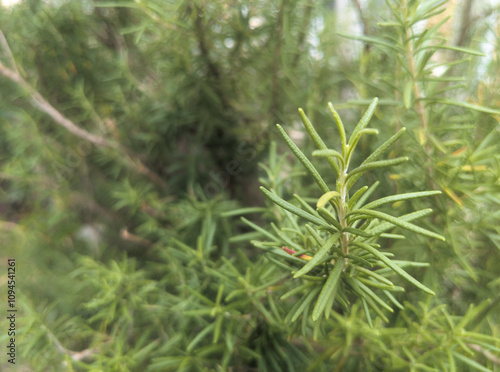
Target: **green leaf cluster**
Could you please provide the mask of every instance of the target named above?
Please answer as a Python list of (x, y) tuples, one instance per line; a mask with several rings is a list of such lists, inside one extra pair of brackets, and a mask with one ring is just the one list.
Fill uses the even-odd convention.
[[(353, 296), (361, 298), (368, 321), (372, 324), (370, 309), (387, 321), (382, 309), (393, 313), (393, 308), (385, 303), (389, 299), (394, 307), (403, 308), (390, 292), (405, 290), (387, 278), (392, 274), (396, 274), (427, 293), (434, 294), (432, 290), (407, 273), (401, 266), (412, 262), (396, 262), (390, 258), (392, 254), (382, 251), (377, 239), (387, 231), (396, 226), (428, 237), (445, 240), (441, 235), (418, 226), (410, 222), (429, 213), (429, 209), (420, 210), (400, 217), (393, 216), (374, 209), (383, 205), (416, 198), (440, 194), (440, 191), (415, 192), (384, 197), (367, 203), (368, 198), (377, 187), (378, 181), (370, 187), (363, 186), (355, 191), (351, 191), (356, 181), (367, 171), (406, 162), (408, 158), (402, 157), (385, 160), (378, 160), (404, 132), (404, 127), (382, 144), (357, 167), (349, 169), (356, 146), (363, 135), (378, 133), (366, 128), (376, 108), (378, 99), (374, 99), (347, 141), (343, 123), (331, 103), (329, 107), (338, 129), (341, 145), (340, 151), (329, 149), (301, 108), (299, 112), (306, 130), (318, 149), (313, 152), (313, 156), (326, 158), (336, 177), (336, 190), (330, 190), (323, 178), (312, 163), (294, 143), (278, 124), (279, 130), (289, 148), (306, 169), (323, 194), (319, 196), (315, 209), (296, 194), (295, 199), (301, 201), (301, 207), (296, 206), (263, 187), (261, 189), (265, 196), (274, 203), (297, 217), (310, 223), (302, 226), (296, 225), (297, 229), (277, 230), (272, 241), (255, 243), (258, 247), (263, 248), (277, 265), (290, 271), (295, 279), (300, 279), (303, 283), (290, 291), (295, 294), (298, 288), (307, 286), (308, 290), (291, 310), (287, 317), (292, 322), (310, 313), (314, 322), (323, 317), (329, 317), (335, 302), (339, 303), (348, 312)], [(295, 241), (293, 247), (297, 249), (291, 258), (311, 255), (303, 266), (296, 260), (285, 260), (279, 247)], [(381, 299), (377, 292), (383, 293), (386, 300)], [(290, 297), (289, 292), (281, 297)]]

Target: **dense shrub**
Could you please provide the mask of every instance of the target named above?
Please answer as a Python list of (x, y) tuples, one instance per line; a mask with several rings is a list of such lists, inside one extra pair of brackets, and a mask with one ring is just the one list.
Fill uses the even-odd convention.
[[(49, 1), (25, 0), (0, 11), (0, 210), (2, 290), (8, 292), (7, 258), (16, 258), (16, 367), (3, 352), (1, 370), (70, 371), (491, 371), (500, 369), (500, 231), (499, 134), (500, 104), (498, 10), (491, 2), (421, 0), (348, 2), (318, 1)], [(0, 336), (2, 346), (10, 342), (6, 330)], [(2, 329), (9, 329), (8, 319), (2, 316)]]

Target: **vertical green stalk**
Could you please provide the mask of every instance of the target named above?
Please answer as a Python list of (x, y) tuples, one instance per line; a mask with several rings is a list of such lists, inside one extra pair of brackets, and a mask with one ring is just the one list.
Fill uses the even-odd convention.
[[(414, 95), (415, 109), (418, 115), (421, 127), (419, 131), (419, 141), (421, 145), (424, 145), (424, 151), (428, 159), (430, 159), (432, 150), (430, 145), (428, 129), (428, 121), (426, 116), (423, 98), (425, 98), (425, 94), (419, 86), (418, 82), (419, 78), (415, 64), (415, 60), (416, 58), (412, 44), (414, 39), (414, 36), (408, 21), (409, 16), (408, 13), (409, 5), (407, 0), (404, 0), (404, 4), (402, 8), (404, 13), (404, 38), (403, 42), (405, 43), (406, 58), (408, 62), (408, 66), (412, 81), (411, 81), (413, 93)], [(427, 172), (429, 176), (429, 179), (434, 188), (439, 188), (434, 181), (434, 170), (430, 163), (427, 167)]]
[[(346, 181), (348, 164), (339, 164), (340, 170), (340, 174), (337, 183), (337, 188), (340, 195), (340, 201), (338, 211), (338, 216), (341, 227), (344, 229), (348, 226), (347, 223), (347, 218), (346, 216), (348, 212), (347, 209), (347, 183)], [(341, 245), (342, 251), (344, 255), (349, 255), (349, 250), (348, 241), (349, 237), (347, 232), (342, 231), (341, 240)], [(348, 262), (346, 258), (344, 265), (345, 268)]]

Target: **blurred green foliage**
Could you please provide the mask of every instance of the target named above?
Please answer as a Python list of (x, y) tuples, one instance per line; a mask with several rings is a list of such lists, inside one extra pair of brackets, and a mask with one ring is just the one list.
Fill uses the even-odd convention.
[[(497, 7), (480, 1), (390, 0), (351, 1), (128, 1), (26, 1), (0, 10), (0, 259), (2, 290), (7, 291), (7, 257), (17, 258), (17, 364), (14, 368), (37, 371), (497, 371), (500, 367), (500, 181), (500, 74), (500, 37)], [(259, 184), (296, 206), (303, 206), (293, 195), (314, 206), (321, 194), (281, 138), (274, 124), (278, 121), (324, 179), (330, 190), (336, 189), (336, 175), (330, 165), (313, 157), (314, 143), (305, 137), (296, 108), (302, 107), (329, 149), (337, 147), (340, 138), (325, 104), (330, 101), (341, 114), (348, 136), (374, 96), (380, 98), (371, 123), (381, 135), (360, 137), (351, 162), (356, 167), (384, 141), (406, 126), (407, 130), (386, 157), (408, 156), (409, 162), (394, 168), (372, 169), (360, 178), (359, 185), (380, 184), (366, 202), (397, 194), (439, 189), (443, 194), (384, 205), (380, 211), (400, 216), (431, 206), (433, 214), (419, 219), (419, 226), (445, 236), (445, 242), (395, 228), (387, 233), (407, 236), (405, 240), (383, 235), (378, 241), (381, 250), (394, 254), (393, 260), (429, 263), (428, 267), (405, 267), (409, 274), (437, 294), (432, 297), (395, 276), (393, 283), (406, 289), (386, 303), (398, 303), (393, 312), (367, 318), (366, 299), (345, 295), (346, 308), (334, 301), (329, 318), (316, 322), (297, 308), (312, 289), (287, 271), (286, 260), (253, 247), (251, 241), (277, 240), (280, 246), (302, 245), (290, 232), (304, 222), (265, 199)], [(2, 370), (11, 368), (4, 355), (0, 363)], [(7, 344), (6, 332), (0, 334), (0, 344)]]

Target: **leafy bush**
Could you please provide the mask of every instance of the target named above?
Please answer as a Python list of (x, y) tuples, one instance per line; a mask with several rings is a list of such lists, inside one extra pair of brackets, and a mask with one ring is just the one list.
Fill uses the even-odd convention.
[[(352, 6), (315, 1), (280, 2), (258, 1), (80, 1), (46, 2), (27, 0), (0, 11), (0, 195), (2, 268), (10, 257), (17, 259), (17, 292), (16, 367), (1, 359), (2, 370), (67, 371), (495, 371), (500, 364), (499, 293), (500, 232), (499, 227), (499, 43), (497, 9), (484, 3), (422, 0), (352, 2)], [(295, 113), (296, 107), (308, 135), (306, 139)], [(8, 334), (2, 333), (1, 344), (7, 344)]]

